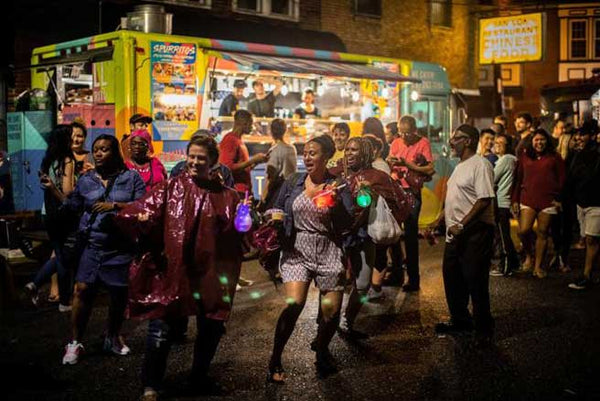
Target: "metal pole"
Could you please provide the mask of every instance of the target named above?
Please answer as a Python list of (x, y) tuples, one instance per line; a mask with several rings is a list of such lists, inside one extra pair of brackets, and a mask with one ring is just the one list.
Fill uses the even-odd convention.
[(102, 0), (99, 0), (98, 5), (99, 16), (98, 17), (99, 24), (98, 29), (98, 33), (101, 34), (102, 32)]

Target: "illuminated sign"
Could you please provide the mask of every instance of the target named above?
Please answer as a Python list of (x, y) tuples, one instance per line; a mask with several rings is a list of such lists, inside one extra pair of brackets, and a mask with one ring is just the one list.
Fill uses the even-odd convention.
[(480, 19), (479, 54), (479, 64), (494, 64), (527, 62), (543, 60), (543, 13), (536, 13), (515, 16), (484, 19)]

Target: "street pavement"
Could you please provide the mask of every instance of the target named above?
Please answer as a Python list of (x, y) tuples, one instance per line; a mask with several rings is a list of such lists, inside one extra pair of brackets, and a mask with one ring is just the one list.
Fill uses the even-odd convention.
[[(184, 386), (191, 363), (195, 325), (191, 319), (188, 341), (172, 348), (165, 383), (167, 392), (164, 398), (174, 400), (266, 400), (270, 401), (415, 400), (600, 400), (600, 286), (581, 293), (568, 289), (567, 284), (581, 272), (581, 265), (572, 273), (551, 272), (549, 278), (541, 280), (531, 277), (490, 277), (492, 309), (496, 322), (495, 345), (487, 349), (478, 349), (469, 335), (437, 337), (433, 329), (435, 323), (447, 317), (441, 270), (443, 244), (431, 246), (421, 241), (422, 290), (417, 293), (405, 294), (397, 287), (385, 287), (385, 300), (366, 304), (357, 321), (356, 328), (371, 335), (368, 339), (352, 343), (346, 342), (336, 335), (330, 345), (340, 372), (321, 381), (315, 376), (314, 355), (309, 346), (316, 333), (318, 293), (313, 289), (284, 354), (283, 363), (289, 377), (285, 385), (266, 384), (265, 380), (276, 319), (285, 302), (282, 286), (276, 288), (256, 261), (246, 262), (241, 274), (256, 283), (239, 291), (234, 299), (234, 312), (211, 369), (211, 374), (224, 389), (223, 395), (191, 398), (178, 395), (178, 389)], [(127, 321), (124, 330), (132, 355), (124, 357), (101, 354), (102, 334), (107, 314), (107, 295), (98, 298), (84, 343), (87, 351), (80, 363), (74, 366), (61, 366), (63, 348), (69, 338), (69, 314), (60, 314), (53, 305), (35, 309), (24, 304), (2, 315), (0, 334), (1, 400), (136, 400), (141, 392), (139, 374), (143, 355), (147, 323)], [(574, 251), (575, 265), (581, 263), (582, 251)], [(19, 285), (27, 278), (21, 273)]]

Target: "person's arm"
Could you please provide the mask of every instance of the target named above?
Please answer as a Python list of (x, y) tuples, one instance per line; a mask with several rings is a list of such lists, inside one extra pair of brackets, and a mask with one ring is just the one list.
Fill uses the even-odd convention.
[[(273, 98), (275, 97), (280, 94), (283, 84), (281, 80), (276, 78), (265, 78), (265, 82), (275, 85), (275, 88), (269, 93), (273, 95)], [(274, 103), (274, 99), (273, 99), (273, 103)]]
[(423, 166), (419, 166), (414, 163), (410, 161), (405, 160), (405, 164), (407, 168), (413, 171), (423, 174), (431, 176), (435, 173), (432, 154), (431, 150), (431, 146), (429, 142), (425, 137), (420, 140), (421, 144), (417, 144), (419, 147), (419, 153), (423, 155), (423, 156), (427, 162), (427, 164)]
[(523, 162), (522, 157), (519, 157), (517, 161), (516, 171), (515, 178), (513, 182), (513, 186), (511, 192), (511, 196), (512, 210), (515, 215), (519, 213), (519, 205), (521, 192), (521, 188), (524, 176), (523, 167)]
[(40, 177), (40, 182), (43, 187), (55, 198), (61, 202), (64, 202), (68, 195), (73, 191), (74, 187), (74, 167), (75, 163), (70, 159), (65, 162), (63, 175), (61, 178), (63, 191), (61, 192), (47, 174), (42, 174)]
[(241, 162), (235, 162), (236, 156), (238, 149), (237, 143), (233, 141), (224, 140), (226, 141), (221, 142), (220, 153), (220, 157), (219, 162), (222, 164), (227, 166), (233, 172), (243, 170), (249, 167), (253, 167), (258, 164), (262, 163), (268, 160), (268, 157), (263, 153), (258, 153), (249, 158), (247, 161)]
[(468, 225), (477, 220), (481, 213), (488, 208), (491, 204), (495, 195), (493, 185), (493, 170), (491, 165), (486, 160), (485, 164), (476, 165), (473, 174), (475, 175), (473, 180), (477, 197), (477, 200), (467, 214), (461, 219), (460, 223), (452, 226), (448, 228), (448, 233), (453, 236), (460, 235)]
[(404, 165), (410, 170), (423, 174), (428, 175), (432, 175), (436, 172), (434, 168), (433, 163), (429, 162), (429, 163), (423, 166), (419, 166), (413, 163), (406, 160), (404, 160)]
[(71, 193), (74, 189), (75, 183), (75, 162), (72, 158), (67, 160), (65, 160), (64, 173), (62, 180), (62, 184), (63, 194), (66, 196)]
[[(167, 204), (167, 192), (169, 181), (163, 181), (155, 186), (151, 192), (141, 198), (127, 204), (114, 216), (114, 221), (119, 229), (133, 240), (137, 240), (141, 236), (150, 233), (155, 226), (162, 224)], [(135, 196), (139, 195), (139, 183), (134, 181), (134, 190)]]
[(508, 161), (507, 156), (503, 158), (498, 160), (495, 166), (494, 167), (494, 184), (497, 185), (508, 169)]

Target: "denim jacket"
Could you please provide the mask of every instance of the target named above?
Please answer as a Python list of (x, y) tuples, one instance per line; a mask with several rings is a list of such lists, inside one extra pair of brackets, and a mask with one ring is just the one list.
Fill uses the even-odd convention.
[[(282, 186), (277, 197), (274, 207), (285, 211), (284, 223), (284, 229), (283, 248), (292, 247), (295, 239), (296, 230), (294, 226), (293, 205), (294, 201), (304, 190), (304, 184), (308, 175), (307, 173), (296, 173), (286, 180)], [(331, 232), (333, 239), (341, 246), (345, 247), (353, 221), (352, 213), (353, 207), (352, 197), (348, 187), (346, 186), (338, 192), (336, 205), (331, 210), (332, 215), (331, 218), (332, 225)], [(326, 184), (332, 184), (335, 180), (335, 176), (329, 176), (326, 180)]]
[[(68, 210), (82, 213), (79, 225), (79, 231), (88, 230), (89, 220), (92, 215), (91, 208), (97, 201), (102, 201), (106, 189), (95, 171), (90, 171), (79, 179), (74, 190), (66, 199), (63, 206)], [(117, 236), (107, 230), (107, 225), (103, 223), (107, 216), (116, 214), (115, 210), (99, 214), (89, 229), (89, 237), (87, 246), (98, 250), (104, 253), (105, 264), (119, 264), (131, 260), (131, 255), (118, 250)], [(110, 192), (104, 201), (109, 202), (131, 202), (140, 198), (145, 194), (145, 184), (137, 172), (130, 170), (125, 170), (118, 175)]]

